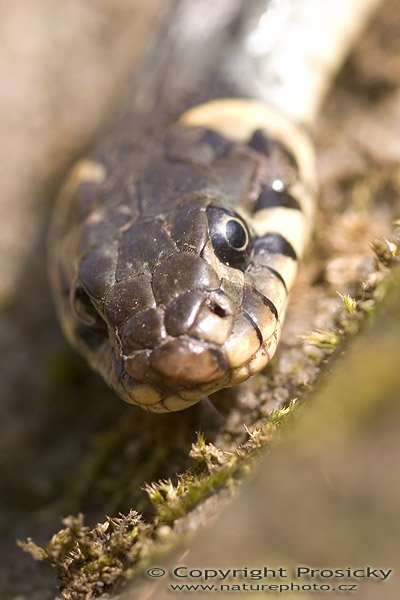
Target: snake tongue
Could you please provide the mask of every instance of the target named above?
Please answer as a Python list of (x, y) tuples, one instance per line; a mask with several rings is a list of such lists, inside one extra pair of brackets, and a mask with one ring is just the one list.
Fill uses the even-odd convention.
[(227, 368), (225, 359), (221, 350), (216, 347), (212, 347), (201, 343), (196, 340), (190, 340), (177, 338), (155, 349), (152, 353), (150, 361), (152, 368), (164, 378), (166, 382), (170, 384), (187, 385), (196, 385), (216, 380), (221, 378), (225, 375)]

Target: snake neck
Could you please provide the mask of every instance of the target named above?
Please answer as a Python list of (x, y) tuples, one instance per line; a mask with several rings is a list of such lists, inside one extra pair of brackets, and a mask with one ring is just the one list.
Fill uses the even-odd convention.
[(135, 111), (139, 105), (141, 113), (168, 112), (173, 105), (181, 112), (190, 105), (201, 103), (214, 98), (229, 97), (245, 97), (260, 100), (282, 113), (292, 121), (308, 125), (312, 124), (333, 78), (369, 17), (381, 0), (226, 0), (216, 3), (211, 0), (181, 0), (170, 16), (141, 70), (135, 77), (131, 99)]
[(231, 38), (224, 67), (238, 87), (244, 90), (250, 90), (253, 97), (262, 100), (272, 107), (285, 114), (290, 120), (309, 125), (315, 120), (321, 104), (333, 78), (368, 19), (381, 0), (251, 0), (242, 4), (235, 36)]

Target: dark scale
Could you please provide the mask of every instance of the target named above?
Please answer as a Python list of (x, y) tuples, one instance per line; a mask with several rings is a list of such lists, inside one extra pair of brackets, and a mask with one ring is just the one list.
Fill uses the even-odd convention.
[(74, 296), (72, 300), (74, 309), (78, 317), (84, 326), (91, 327), (95, 329), (104, 327), (104, 321), (100, 317), (94, 305), (85, 291), (82, 287), (78, 286), (74, 292)]
[[(168, 133), (165, 144), (165, 153), (164, 158), (155, 164), (155, 168), (149, 166), (148, 177), (153, 194), (158, 185), (157, 181), (162, 178), (164, 187), (162, 197), (171, 209), (171, 202), (175, 203), (180, 197), (194, 193), (203, 192), (224, 197), (224, 202), (232, 206), (240, 202), (247, 194), (258, 165), (256, 156), (247, 146), (227, 139), (213, 130), (195, 127), (184, 127), (176, 124)], [(140, 186), (143, 208), (146, 207), (147, 186), (146, 175), (141, 177)], [(168, 170), (168, 177), (163, 177), (163, 172)], [(170, 187), (169, 181), (173, 182), (173, 188)]]
[(117, 281), (124, 279), (124, 278), (144, 273), (151, 274), (156, 265), (164, 258), (178, 252), (175, 244), (167, 232), (161, 220), (155, 219), (138, 221), (122, 234), (120, 239), (118, 261), (116, 276)]
[(175, 125), (169, 132), (165, 144), (166, 157), (169, 159), (184, 162), (190, 162), (207, 165), (217, 158), (223, 157), (230, 151), (234, 144), (213, 130), (195, 127), (189, 128), (179, 125)]
[(90, 181), (86, 181), (81, 183), (77, 189), (73, 193), (73, 200), (69, 205), (64, 218), (65, 227), (69, 228), (80, 223), (87, 217), (101, 204), (101, 192), (99, 189), (99, 184), (96, 182)]
[(136, 313), (147, 308), (152, 308), (156, 306), (151, 283), (151, 277), (145, 273), (136, 277), (124, 280), (115, 284), (109, 293), (106, 298), (104, 307), (106, 316), (109, 322), (116, 326), (120, 325), (131, 317)]
[(252, 207), (252, 212), (254, 213), (263, 209), (280, 207), (289, 208), (296, 210), (301, 210), (301, 207), (298, 201), (290, 194), (286, 190), (278, 191), (266, 185), (262, 184), (260, 193)]
[(104, 342), (108, 340), (108, 333), (106, 328), (102, 329), (95, 329), (92, 327), (86, 327), (82, 324), (78, 322), (75, 329), (75, 332), (77, 336), (90, 350), (94, 351), (98, 349)]
[(123, 328), (121, 338), (121, 342), (127, 355), (138, 349), (154, 348), (157, 344), (162, 336), (163, 318), (163, 313), (159, 309), (151, 308), (139, 312), (131, 318), (128, 321)]
[(115, 271), (117, 263), (117, 248), (113, 245), (109, 247), (95, 249), (82, 258), (79, 267), (79, 278), (83, 286), (88, 293), (97, 300), (103, 301), (106, 295), (115, 281)]
[[(277, 141), (268, 137), (262, 130), (257, 130), (253, 135), (248, 142), (248, 147), (257, 152), (260, 158), (257, 172), (253, 180), (253, 189), (251, 195), (251, 203), (257, 201), (260, 196), (265, 196), (261, 200), (260, 208), (251, 204), (249, 208), (252, 213), (262, 208), (270, 206), (279, 206), (278, 201), (281, 190), (277, 190), (273, 184), (278, 181), (282, 187), (282, 193), (284, 189), (287, 196), (282, 196), (282, 202), (287, 202), (293, 204), (288, 208), (300, 208), (296, 200), (291, 201), (287, 190), (299, 180), (299, 169), (296, 161), (293, 155), (281, 144)], [(267, 204), (265, 206), (261, 205), (263, 201)], [(286, 206), (286, 204), (281, 203), (280, 206)]]
[[(141, 212), (147, 216), (166, 214), (173, 209), (175, 204), (184, 196), (196, 192), (206, 192), (220, 194), (223, 190), (220, 183), (217, 178), (213, 177), (209, 170), (204, 169), (201, 165), (187, 164), (175, 162), (170, 162), (161, 158), (158, 162), (154, 162), (145, 169), (139, 181), (139, 189)], [(158, 198), (158, 202), (154, 203), (154, 198)]]
[(217, 289), (219, 285), (219, 279), (215, 270), (202, 258), (191, 253), (185, 252), (170, 257), (161, 262), (155, 269), (153, 275), (152, 284), (153, 290), (157, 304), (164, 306), (181, 293), (193, 289)]
[(248, 146), (252, 148), (258, 152), (267, 156), (267, 157), (271, 157), (274, 152), (278, 152), (282, 154), (290, 165), (292, 167), (298, 171), (298, 167), (297, 162), (293, 154), (280, 144), (277, 141), (273, 140), (266, 135), (262, 129), (260, 129), (255, 131), (251, 137), (248, 142)]
[(126, 227), (136, 219), (138, 215), (132, 212), (130, 205), (122, 205), (105, 209), (101, 208), (96, 219), (91, 221), (87, 219), (85, 226), (79, 240), (79, 253), (84, 254), (97, 247), (102, 247), (106, 244), (110, 245), (115, 240), (117, 240), (120, 230)]
[(297, 260), (297, 255), (292, 245), (281, 235), (277, 233), (268, 233), (264, 236), (255, 238), (253, 242), (254, 254), (280, 254), (292, 258), (293, 260)]
[(191, 250), (200, 253), (207, 241), (208, 237), (208, 227), (207, 218), (203, 207), (203, 203), (210, 202), (206, 195), (197, 194), (192, 194), (190, 200), (183, 200), (180, 207), (171, 216), (167, 215), (167, 222), (170, 228), (171, 235), (180, 250)]

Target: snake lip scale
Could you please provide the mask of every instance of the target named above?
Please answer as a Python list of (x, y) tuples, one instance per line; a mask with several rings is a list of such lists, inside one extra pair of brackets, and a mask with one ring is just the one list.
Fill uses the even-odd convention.
[(290, 290), (311, 229), (316, 189), (312, 150), (306, 133), (259, 101), (241, 99), (220, 99), (200, 105), (185, 112), (166, 132), (157, 147), (142, 153), (139, 167), (133, 150), (131, 161), (118, 162), (118, 139), (104, 152), (78, 162), (57, 200), (49, 240), (51, 258), (50, 277), (60, 321), (69, 340), (124, 400), (155, 412), (179, 411), (221, 388), (232, 386), (262, 369), (275, 353)]

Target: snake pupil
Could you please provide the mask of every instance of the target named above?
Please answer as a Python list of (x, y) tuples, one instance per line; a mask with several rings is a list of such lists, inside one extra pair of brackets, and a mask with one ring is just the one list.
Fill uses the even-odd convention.
[(243, 226), (236, 220), (230, 219), (226, 224), (226, 238), (229, 244), (233, 249), (238, 250), (244, 250), (246, 246), (248, 241), (247, 234)]

